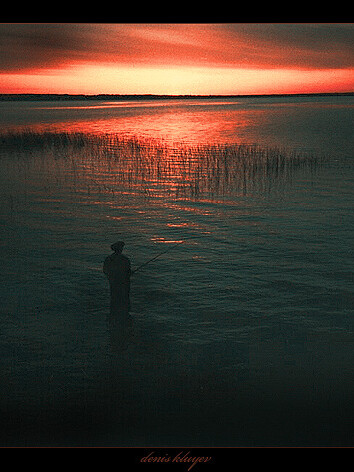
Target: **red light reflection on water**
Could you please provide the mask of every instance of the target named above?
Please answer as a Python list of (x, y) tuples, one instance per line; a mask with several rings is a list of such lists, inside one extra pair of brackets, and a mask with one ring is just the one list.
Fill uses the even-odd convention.
[[(21, 126), (16, 125), (16, 129), (23, 128), (30, 129), (35, 132), (47, 131), (92, 134), (97, 135), (110, 134), (178, 143), (186, 143), (197, 145), (216, 143), (246, 142), (249, 138), (249, 133), (262, 123), (266, 115), (266, 108), (256, 107), (246, 107), (235, 100), (231, 101), (221, 101), (193, 100), (187, 101), (170, 100), (162, 101), (107, 102), (96, 104), (91, 104), (43, 106), (35, 107), (33, 121)], [(36, 118), (36, 109), (38, 114)]]
[(168, 244), (177, 244), (182, 243), (184, 242), (183, 238), (182, 240), (172, 240), (161, 237), (153, 237), (152, 236), (151, 241), (159, 243)]
[[(60, 160), (64, 172), (72, 172), (78, 185), (82, 187), (81, 194), (85, 193), (85, 185), (91, 189), (87, 199), (93, 205), (102, 205), (113, 210), (120, 209), (115, 200), (116, 195), (135, 199), (145, 195), (162, 205), (183, 214), (208, 216), (213, 211), (203, 206), (199, 206), (192, 203), (196, 195), (206, 203), (206, 194), (211, 190), (208, 186), (213, 180), (202, 162), (205, 158), (203, 146), (245, 142), (249, 141), (248, 130), (257, 128), (267, 115), (265, 108), (240, 106), (237, 101), (227, 102), (202, 103), (195, 101), (187, 106), (181, 102), (140, 102), (125, 104), (113, 103), (78, 105), (59, 105), (51, 108), (39, 107), (52, 121), (32, 123), (29, 129), (34, 132), (50, 132), (80, 133), (89, 137), (84, 143), (82, 148), (75, 148), (72, 155), (73, 168)], [(188, 227), (186, 223), (176, 222), (172, 220), (169, 225), (170, 229)], [(220, 172), (217, 176), (221, 183), (227, 182), (227, 175), (222, 175), (223, 169), (221, 164)], [(98, 193), (108, 198), (108, 202), (94, 196)], [(107, 217), (119, 221), (120, 215), (115, 214)], [(91, 136), (101, 138), (101, 140), (91, 140)], [(166, 244), (170, 241), (155, 240)], [(210, 203), (216, 203), (211, 197)]]

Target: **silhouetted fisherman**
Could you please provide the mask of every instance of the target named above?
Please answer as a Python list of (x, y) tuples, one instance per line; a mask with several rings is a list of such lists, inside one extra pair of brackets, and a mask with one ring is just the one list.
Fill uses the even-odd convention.
[(110, 284), (111, 306), (111, 315), (128, 315), (130, 308), (130, 284), (131, 266), (130, 261), (122, 252), (124, 245), (124, 241), (119, 241), (111, 245), (111, 249), (115, 252), (104, 260), (103, 271), (106, 275)]

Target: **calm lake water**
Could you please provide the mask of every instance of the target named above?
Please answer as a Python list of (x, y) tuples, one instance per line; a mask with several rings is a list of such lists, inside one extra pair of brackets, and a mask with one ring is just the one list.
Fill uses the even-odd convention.
[[(116, 102), (83, 101), (33, 102), (0, 102), (1, 278), (0, 410), (2, 419), (1, 446), (262, 446), (354, 445), (354, 414), (353, 221), (353, 97), (252, 98), (237, 99), (179, 100)], [(132, 326), (126, 331), (109, 323), (109, 288), (101, 267), (112, 243), (121, 238), (134, 269), (170, 247), (168, 251), (132, 276)], [(235, 165), (235, 144), (242, 155), (242, 164)], [(72, 133), (73, 141), (57, 138)], [(268, 164), (262, 164), (265, 153), (268, 149)], [(284, 160), (273, 161), (281, 151)]]

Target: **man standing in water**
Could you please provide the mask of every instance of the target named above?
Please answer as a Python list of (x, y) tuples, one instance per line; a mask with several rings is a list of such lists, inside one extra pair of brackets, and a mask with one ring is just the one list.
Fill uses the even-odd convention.
[(131, 266), (130, 261), (122, 252), (124, 245), (124, 241), (119, 241), (111, 245), (111, 249), (115, 252), (104, 260), (103, 271), (106, 275), (110, 283), (111, 305), (111, 315), (128, 315), (130, 308), (130, 284)]

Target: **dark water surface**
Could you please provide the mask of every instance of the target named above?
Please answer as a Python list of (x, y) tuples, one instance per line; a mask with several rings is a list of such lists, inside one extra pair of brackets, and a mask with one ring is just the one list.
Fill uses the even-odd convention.
[[(26, 102), (0, 102), (0, 123), (3, 132), (23, 133), (10, 146), (8, 137), (3, 138), (0, 152), (1, 212), (1, 374), (0, 408), (2, 420), (1, 445), (142, 446), (303, 446), (353, 445), (354, 346), (353, 289), (353, 97), (290, 98), (145, 102)], [(132, 325), (123, 329), (121, 323), (109, 324), (109, 290), (101, 267), (112, 243), (119, 238), (126, 242), (125, 252), (135, 268), (177, 242), (181, 243), (132, 276)], [(235, 170), (231, 158), (217, 158), (203, 145), (219, 145), (218, 154), (235, 143), (251, 144), (278, 149), (305, 154), (304, 165), (269, 168), (251, 166), (253, 155)], [(99, 144), (63, 145), (42, 136), (44, 132), (78, 133), (107, 140)], [(107, 144), (111, 135), (127, 140), (112, 158), (117, 141)], [(307, 156), (327, 156), (321, 164), (306, 165)]]

